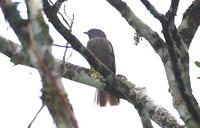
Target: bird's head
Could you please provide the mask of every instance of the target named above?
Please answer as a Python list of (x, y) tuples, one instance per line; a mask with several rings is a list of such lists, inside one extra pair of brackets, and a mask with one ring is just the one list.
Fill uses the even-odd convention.
[(106, 36), (104, 32), (102, 30), (98, 29), (90, 29), (89, 31), (85, 32), (83, 32), (89, 36), (89, 39), (98, 37), (102, 37), (106, 38)]

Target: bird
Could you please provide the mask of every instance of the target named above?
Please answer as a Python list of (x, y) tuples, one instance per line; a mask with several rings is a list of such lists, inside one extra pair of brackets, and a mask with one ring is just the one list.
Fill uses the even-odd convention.
[[(87, 47), (102, 63), (106, 66), (115, 74), (116, 74), (115, 57), (112, 45), (110, 42), (110, 41), (107, 40), (106, 35), (103, 31), (99, 29), (93, 28), (86, 32), (83, 32), (88, 35), (89, 39), (88, 44), (87, 42)], [(101, 106), (102, 107), (106, 106), (108, 102), (111, 106), (119, 105), (119, 98), (111, 95), (111, 94), (104, 90), (97, 89), (95, 98), (97, 105)]]

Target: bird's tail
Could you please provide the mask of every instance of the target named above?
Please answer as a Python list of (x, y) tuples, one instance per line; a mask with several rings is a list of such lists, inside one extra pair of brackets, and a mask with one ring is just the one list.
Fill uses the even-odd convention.
[(118, 105), (119, 103), (119, 98), (113, 96), (107, 92), (103, 90), (99, 90), (97, 89), (95, 98), (95, 102), (102, 107), (106, 106), (107, 102), (108, 103), (112, 106)]

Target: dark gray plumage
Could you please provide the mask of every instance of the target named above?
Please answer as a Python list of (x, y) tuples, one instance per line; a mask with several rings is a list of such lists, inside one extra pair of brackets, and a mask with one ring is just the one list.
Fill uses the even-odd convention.
[[(111, 70), (114, 72), (112, 73), (116, 73), (115, 62), (115, 58), (113, 48), (111, 44), (106, 38), (106, 36), (104, 32), (98, 29), (91, 29), (87, 32), (83, 32), (89, 36), (89, 40), (87, 44), (87, 47), (100, 61)], [(119, 98), (111, 96), (109, 93), (103, 90), (97, 90), (96, 96), (97, 104), (99, 104), (101, 106), (106, 106), (107, 102), (111, 103), (109, 104), (112, 105), (118, 105), (119, 103)]]

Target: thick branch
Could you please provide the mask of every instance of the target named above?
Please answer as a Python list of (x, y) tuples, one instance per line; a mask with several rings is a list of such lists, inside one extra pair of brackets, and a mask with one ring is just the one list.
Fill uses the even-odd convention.
[(183, 16), (182, 21), (179, 27), (178, 26), (178, 30), (182, 38), (186, 44), (188, 48), (189, 48), (189, 47), (196, 32), (200, 24), (200, 2), (199, 0), (195, 0), (191, 5), (185, 12)]
[[(181, 125), (177, 123), (176, 119), (165, 109), (158, 105), (154, 103), (152, 99), (148, 96), (143, 88), (136, 88), (132, 83), (128, 82), (125, 80), (120, 80), (125, 84), (119, 84), (119, 88), (121, 89), (121, 93), (123, 93), (123, 95), (127, 95), (126, 100), (127, 99), (132, 99), (127, 101), (133, 104), (137, 107), (141, 107), (140, 102), (138, 101), (142, 101), (144, 106), (152, 120), (153, 120), (162, 127), (171, 128), (182, 128), (182, 126)], [(64, 75), (65, 78), (88, 85), (94, 87), (101, 89), (105, 87), (106, 83), (103, 83), (102, 81), (92, 78), (90, 73), (91, 73), (89, 69), (88, 69), (71, 64), (67, 63), (69, 64), (66, 64), (66, 69), (67, 69)], [(16, 50), (14, 49), (21, 49), (20, 45), (14, 43), (2, 37), (0, 37), (0, 52), (4, 54), (13, 59), (10, 60), (16, 64), (18, 64), (21, 62), (27, 62), (23, 60), (26, 59), (23, 57), (21, 53), (23, 53), (22, 50), (18, 50), (17, 52), (11, 52)], [(57, 65), (62, 65), (62, 61), (58, 60), (56, 60)], [(31, 66), (29, 63), (21, 63), (24, 65)], [(127, 94), (127, 90), (124, 89), (125, 87), (128, 88), (128, 94)], [(15, 59), (13, 58), (19, 58), (17, 57), (21, 58), (21, 60)]]
[[(160, 56), (162, 60), (165, 67), (171, 91), (173, 97), (174, 103), (175, 108), (176, 108), (186, 124), (188, 126), (198, 127), (199, 114), (199, 110), (198, 105), (193, 95), (192, 94), (190, 87), (189, 68), (189, 61), (188, 50), (183, 40), (177, 30), (174, 23), (174, 18), (176, 14), (178, 6), (179, 0), (175, 1), (172, 1), (171, 4), (170, 8), (168, 12), (165, 16), (164, 20), (160, 20), (163, 27), (163, 33), (166, 41), (166, 45), (162, 45), (162, 50), (159, 50), (158, 53)], [(139, 20), (135, 20), (135, 16), (128, 6), (123, 2), (120, 0), (107, 0), (112, 6), (116, 8), (133, 28), (137, 31), (139, 31), (137, 26), (134, 26), (134, 21), (138, 21)], [(158, 13), (153, 6), (149, 3), (145, 3), (146, 7), (152, 12), (154, 16), (160, 18)], [(153, 47), (155, 49), (157, 48), (152, 44), (158, 44), (155, 39), (154, 41), (156, 42), (150, 42), (153, 40), (149, 40), (146, 38), (150, 43)], [(176, 102), (178, 98), (180, 101)], [(142, 23), (141, 21), (138, 23)], [(146, 2), (148, 1), (143, 1)]]
[(115, 75), (111, 71), (98, 60), (88, 49), (84, 47), (81, 43), (75, 36), (71, 34), (71, 31), (66, 28), (61, 22), (57, 16), (56, 12), (53, 7), (53, 6), (50, 5), (47, 0), (45, 0), (43, 1), (44, 7), (44, 11), (47, 17), (52, 24), (63, 37), (71, 44), (72, 48), (76, 50), (78, 52), (83, 56), (84, 56), (89, 63), (91, 65), (96, 68), (96, 70), (100, 72), (103, 76), (108, 77), (111, 75)]
[[(43, 87), (42, 99), (44, 104), (46, 105), (54, 120), (58, 128), (59, 127), (63, 127), (78, 128), (77, 123), (71, 106), (64, 90), (61, 80), (61, 76), (59, 72), (55, 73), (56, 68), (53, 57), (51, 53), (51, 46), (52, 40), (50, 36), (48, 31), (48, 27), (45, 22), (42, 15), (41, 11), (42, 7), (42, 2), (38, 1), (31, 0), (26, 2), (28, 10), (29, 21), (24, 24), (24, 23), (19, 14), (17, 10), (17, 6), (9, 0), (5, 0), (0, 2), (1, 7), (4, 13), (5, 18), (6, 18), (15, 32), (22, 44), (23, 48), (24, 56), (29, 59), (23, 59), (25, 60), (38, 70), (42, 79)], [(15, 51), (17, 50), (12, 50)]]
[(165, 16), (165, 19), (168, 21), (166, 22), (174, 21), (174, 19), (176, 15), (178, 9), (179, 1), (180, 0), (171, 0), (171, 4), (169, 9)]
[[(147, 111), (141, 101), (136, 102), (134, 99), (128, 99), (131, 97), (127, 96), (132, 94), (129, 92), (130, 86), (125, 86), (125, 85), (124, 81), (120, 80), (119, 78), (115, 76), (115, 74), (102, 63), (86, 48), (85, 48), (77, 38), (71, 34), (70, 30), (69, 30), (61, 23), (56, 14), (56, 12), (54, 12), (54, 8), (50, 6), (49, 2), (45, 0), (43, 1), (44, 5), (44, 11), (47, 16), (52, 24), (65, 39), (70, 43), (73, 48), (86, 58), (86, 59), (92, 67), (93, 67), (99, 72), (103, 75), (106, 80), (106, 81), (108, 84), (103, 88), (112, 94), (118, 97), (124, 98), (132, 102), (135, 106), (136, 108), (141, 108), (136, 110), (141, 111), (140, 109), (143, 108), (142, 111), (143, 113), (140, 115), (145, 115), (143, 114), (148, 112)], [(148, 127), (151, 128), (152, 125), (149, 117), (147, 115), (146, 120), (142, 119), (142, 122), (145, 122), (146, 126), (150, 126)], [(138, 105), (142, 107), (138, 107), (135, 105), (140, 104)], [(121, 86), (121, 85), (124, 85), (122, 89)], [(126, 92), (122, 92), (123, 89)]]
[(150, 12), (155, 18), (162, 22), (164, 19), (164, 15), (159, 13), (151, 3), (147, 0), (141, 0), (141, 1)]
[(0, 6), (2, 10), (2, 11), (4, 14), (5, 19), (8, 21), (9, 21), (10, 26), (12, 27), (18, 38), (22, 44), (24, 48), (27, 48), (28, 45), (26, 44), (30, 43), (28, 41), (29, 34), (26, 32), (28, 31), (27, 28), (27, 20), (22, 19), (20, 15), (18, 10), (15, 8), (17, 8), (17, 4), (12, 2), (11, 0), (1, 0), (0, 2)]
[[(168, 64), (168, 66), (171, 65), (171, 68), (167, 66), (167, 63), (165, 66), (169, 83), (174, 102), (174, 106), (177, 110), (185, 123), (187, 127), (199, 127), (200, 115), (200, 110), (197, 102), (195, 98), (192, 93), (190, 82), (189, 71), (189, 60), (188, 49), (184, 41), (181, 37), (174, 23), (174, 17), (175, 17), (178, 6), (179, 1), (172, 1), (171, 6), (168, 12), (165, 16), (166, 21), (162, 22), (163, 32), (167, 45), (168, 49), (168, 53), (170, 57)], [(177, 103), (177, 96), (179, 100)]]
[[(154, 31), (147, 25), (140, 20), (128, 6), (126, 3), (121, 0), (107, 0), (115, 9), (119, 11), (124, 18), (125, 18), (129, 25), (139, 33), (143, 37), (149, 42), (154, 49), (160, 56), (163, 60), (166, 60), (167, 56), (165, 48), (166, 46), (165, 42), (160, 37), (157, 32)], [(153, 9), (152, 5), (151, 8)], [(159, 15), (160, 17), (160, 14), (156, 14)]]
[[(166, 22), (162, 22), (163, 32), (168, 48), (170, 59), (168, 63), (171, 63), (172, 69), (168, 69), (168, 73), (167, 74), (170, 87), (174, 102), (174, 105), (177, 110), (185, 123), (187, 127), (198, 127), (200, 119), (200, 110), (197, 102), (195, 98), (192, 93), (190, 82), (189, 71), (189, 60), (188, 49), (184, 41), (181, 37), (174, 23), (174, 18), (176, 14), (178, 8), (179, 0), (175, 1), (172, 0), (171, 5), (169, 10), (165, 16)], [(177, 104), (177, 96), (181, 102), (180, 104)], [(172, 74), (174, 74), (174, 77), (172, 77)], [(185, 111), (184, 113), (181, 111)]]

